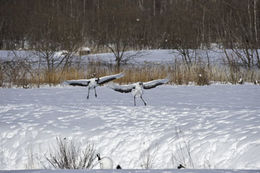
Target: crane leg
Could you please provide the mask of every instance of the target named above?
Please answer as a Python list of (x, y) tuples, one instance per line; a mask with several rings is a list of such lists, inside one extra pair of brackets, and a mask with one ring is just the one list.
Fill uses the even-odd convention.
[(147, 104), (146, 103), (142, 97), (141, 95), (140, 97), (146, 107)]
[(96, 96), (97, 98), (96, 87), (94, 87), (95, 94), (95, 98)]
[(90, 88), (88, 86), (88, 92), (87, 99), (89, 99)]

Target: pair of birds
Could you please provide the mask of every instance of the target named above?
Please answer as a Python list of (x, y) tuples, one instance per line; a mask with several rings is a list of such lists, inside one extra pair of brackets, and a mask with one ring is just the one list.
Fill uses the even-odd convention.
[[(155, 80), (147, 82), (139, 82), (127, 85), (123, 85), (113, 84), (109, 85), (110, 88), (116, 91), (123, 93), (127, 93), (132, 92), (132, 93), (134, 97), (134, 104), (136, 107), (136, 97), (141, 97), (139, 98), (143, 101), (144, 105), (148, 105), (147, 104), (143, 98), (142, 96), (143, 94), (143, 89), (149, 89), (154, 88), (157, 86), (167, 83), (170, 80), (166, 79), (159, 79)], [(73, 86), (79, 86), (88, 87), (88, 92), (87, 99), (89, 99), (89, 94), (91, 89), (94, 90), (95, 94), (95, 97), (97, 97), (96, 87), (113, 80), (118, 79), (124, 76), (124, 74), (123, 73), (119, 73), (114, 75), (104, 76), (99, 78), (92, 76), (94, 78), (89, 79), (69, 80), (64, 83), (66, 83)]]

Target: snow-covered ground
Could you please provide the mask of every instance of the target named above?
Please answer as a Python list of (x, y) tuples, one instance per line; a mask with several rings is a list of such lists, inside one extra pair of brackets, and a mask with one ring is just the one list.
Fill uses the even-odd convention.
[(139, 170), (141, 169), (136, 170), (130, 169), (132, 170), (127, 169), (125, 170), (18, 170), (20, 171), (11, 170), (1, 171), (0, 169), (0, 173), (259, 173), (260, 171), (258, 170), (226, 170), (200, 169), (188, 169), (184, 170), (168, 169), (163, 169), (157, 170), (159, 169)]
[[(140, 65), (147, 64), (174, 64), (175, 59), (180, 60), (182, 59), (181, 54), (182, 53), (175, 49), (161, 49), (157, 50), (142, 50), (137, 52), (135, 51), (128, 51), (124, 53), (124, 59), (131, 57), (128, 63), (131, 64), (136, 64)], [(208, 61), (207, 57), (209, 57), (209, 61), (212, 63), (222, 63), (225, 56), (224, 50), (219, 49), (203, 50), (199, 49), (197, 50), (190, 50), (190, 57), (194, 60), (195, 57), (200, 59), (206, 62)], [(7, 60), (18, 60), (25, 59), (33, 61), (38, 62), (39, 57), (37, 56), (37, 52), (33, 51), (23, 51), (25, 50), (17, 51), (12, 51), (0, 50), (0, 61), (2, 60), (6, 61)], [(86, 63), (95, 61), (99, 61), (109, 63), (115, 63), (115, 58), (113, 53), (100, 53), (98, 54), (91, 54), (80, 57), (76, 55), (73, 60), (77, 62), (79, 61), (83, 63)], [(63, 56), (61, 51), (54, 54), (54, 59), (61, 60)], [(227, 54), (235, 54), (231, 50), (227, 50)], [(41, 62), (45, 61), (41, 58)]]
[[(104, 86), (97, 88), (98, 99), (91, 93), (89, 101), (86, 99), (87, 89), (83, 87), (76, 87), (64, 86), (27, 89), (13, 88), (0, 88), (0, 169), (23, 169), (30, 168), (39, 169), (49, 166), (44, 156), (56, 142), (56, 137), (66, 137), (66, 140), (72, 140), (84, 147), (89, 140), (95, 145), (98, 152), (103, 156), (108, 156), (112, 158), (115, 166), (119, 163), (123, 169), (142, 169), (147, 157), (152, 157), (150, 167), (156, 169), (167, 169), (176, 168), (179, 163), (185, 163), (187, 168), (208, 169), (252, 169), (259, 173), (260, 165), (260, 86), (251, 84), (239, 85), (221, 85), (215, 84), (208, 86), (175, 86), (165, 85), (149, 90), (145, 90), (144, 98), (149, 106), (143, 106), (141, 101), (137, 99), (137, 106), (133, 107), (133, 98), (131, 94), (124, 94), (116, 92)], [(183, 170), (180, 172), (208, 172), (200, 170)], [(222, 170), (212, 170), (212, 172), (233, 172)], [(158, 171), (161, 172), (171, 172), (170, 170)], [(38, 170), (34, 172), (49, 172)], [(237, 172), (251, 172), (241, 170)]]

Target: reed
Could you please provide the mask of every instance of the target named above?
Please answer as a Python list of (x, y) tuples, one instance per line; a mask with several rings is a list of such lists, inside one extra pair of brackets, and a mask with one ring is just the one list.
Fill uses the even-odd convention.
[(97, 61), (98, 62), (92, 62), (78, 66), (79, 65), (73, 65), (64, 69), (56, 69), (53, 71), (47, 71), (47, 69), (37, 69), (29, 68), (23, 69), (19, 68), (15, 68), (10, 72), (6, 71), (1, 65), (0, 72), (0, 86), (5, 87), (10, 87), (15, 86), (28, 87), (46, 85), (55, 85), (63, 83), (65, 80), (78, 79), (85, 79), (90, 78), (93, 73), (98, 77), (109, 75), (121, 72), (125, 72), (125, 76), (115, 81), (121, 84), (126, 84), (141, 81), (145, 82), (147, 81), (164, 78), (169, 78), (170, 80), (169, 84), (184, 85), (192, 83), (198, 85), (207, 85), (213, 82), (228, 83), (236, 84), (241, 75), (245, 82), (252, 82), (255, 80), (260, 80), (260, 70), (256, 69), (252, 69), (248, 70), (243, 68), (242, 67), (235, 71), (227, 66), (219, 65), (209, 65), (201, 63), (196, 63), (188, 65), (180, 62), (176, 62), (170, 65), (147, 64), (143, 65), (124, 65), (119, 69), (114, 65)]

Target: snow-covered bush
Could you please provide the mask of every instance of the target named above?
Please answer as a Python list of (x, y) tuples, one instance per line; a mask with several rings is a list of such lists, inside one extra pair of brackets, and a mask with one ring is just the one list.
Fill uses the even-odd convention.
[(173, 166), (176, 168), (180, 165), (182, 165), (188, 168), (194, 168), (194, 164), (192, 156), (190, 143), (189, 140), (186, 139), (181, 129), (177, 128), (175, 130), (175, 141), (176, 139), (175, 146), (175, 150), (172, 154), (172, 158), (171, 158)]
[(156, 157), (158, 150), (158, 148), (156, 147), (149, 146), (149, 147), (140, 153), (141, 165), (142, 168), (145, 169), (151, 169), (153, 168), (155, 163)]
[(47, 160), (54, 168), (67, 169), (89, 169), (93, 168), (93, 163), (95, 158), (95, 148), (93, 144), (89, 143), (87, 144), (85, 148), (82, 149), (80, 146), (75, 144), (73, 140), (69, 140), (65, 138), (63, 140), (59, 137), (57, 137), (57, 143), (55, 148), (53, 148), (50, 154), (45, 156)]

